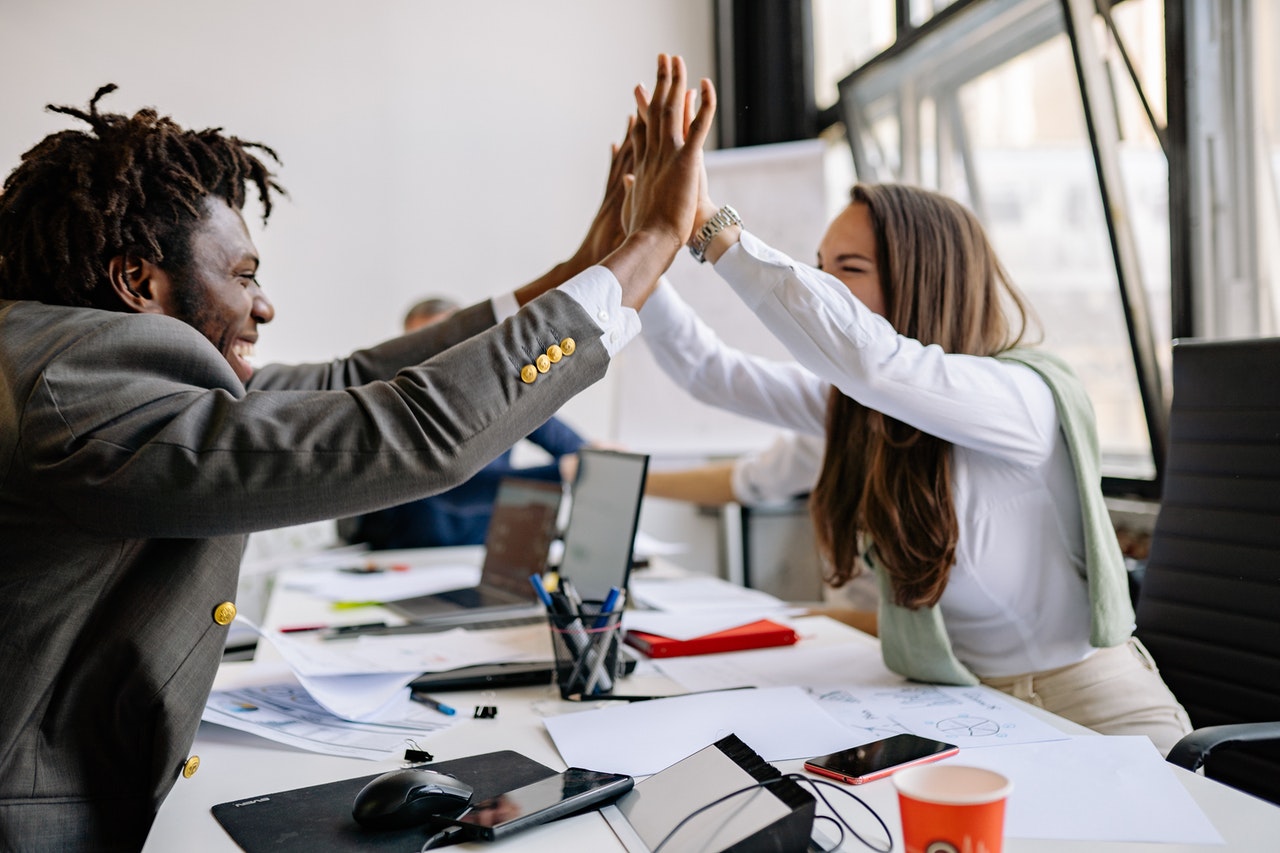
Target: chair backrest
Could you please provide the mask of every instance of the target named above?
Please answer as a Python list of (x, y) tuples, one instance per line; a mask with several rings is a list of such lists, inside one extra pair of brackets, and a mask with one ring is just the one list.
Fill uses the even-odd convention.
[[(1280, 721), (1280, 338), (1231, 341), (1189, 341), (1176, 343), (1173, 350), (1173, 393), (1168, 454), (1162, 498), (1137, 607), (1137, 634), (1152, 653), (1169, 687), (1187, 710), (1195, 727), (1245, 722)], [(1280, 745), (1252, 745), (1212, 753), (1205, 769), (1208, 776), (1280, 803)]]

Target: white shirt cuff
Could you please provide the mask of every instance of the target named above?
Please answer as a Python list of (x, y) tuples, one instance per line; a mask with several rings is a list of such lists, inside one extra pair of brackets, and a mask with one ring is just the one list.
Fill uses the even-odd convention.
[(494, 297), (490, 300), (496, 323), (501, 323), (517, 313), (519, 309), (519, 304), (514, 292), (508, 292)]
[(560, 285), (559, 289), (578, 302), (602, 330), (601, 340), (610, 356), (614, 355), (640, 333), (641, 323), (638, 312), (622, 305), (622, 289), (613, 273), (603, 266), (593, 266)]

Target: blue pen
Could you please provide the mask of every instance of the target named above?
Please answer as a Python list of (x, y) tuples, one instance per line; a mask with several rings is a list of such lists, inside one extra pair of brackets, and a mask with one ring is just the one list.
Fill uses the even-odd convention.
[(548, 610), (554, 610), (553, 600), (547, 590), (540, 575), (535, 573), (530, 576), (530, 581), (536, 592), (538, 597)]
[(609, 621), (609, 617), (617, 606), (621, 591), (618, 587), (611, 587), (604, 601), (597, 618), (593, 625), (593, 629), (601, 629), (607, 626)]
[(411, 690), (411, 699), (427, 706), (443, 714), (452, 716), (456, 714), (457, 710), (427, 695), (416, 690)]

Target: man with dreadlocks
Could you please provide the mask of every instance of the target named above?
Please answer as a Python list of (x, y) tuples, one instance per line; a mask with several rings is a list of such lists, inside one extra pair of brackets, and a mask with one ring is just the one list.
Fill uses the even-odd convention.
[[(448, 320), (329, 364), (252, 369), (245, 357), (274, 311), (257, 280), (258, 257), (240, 214), (247, 184), (253, 183), (268, 214), (277, 184), (257, 152), (274, 159), (271, 150), (213, 130), (191, 132), (148, 109), (129, 117), (98, 111), (99, 91), (86, 110), (55, 108), (90, 125), (49, 135), (25, 155), (0, 192), (0, 628), (0, 848), (29, 850), (135, 850), (142, 847), (157, 809), (179, 776), (194, 773), (198, 760), (187, 755), (222, 652), (247, 532), (361, 513), (435, 493), (465, 480), (603, 374), (613, 352), (639, 330), (635, 312), (691, 231), (702, 148), (715, 107), (708, 82), (695, 115), (681, 59), (662, 56), (645, 126), (618, 149), (602, 208), (575, 258), (514, 293), (464, 309)], [(624, 173), (633, 158), (635, 181), (628, 195), (629, 233), (619, 232)]]

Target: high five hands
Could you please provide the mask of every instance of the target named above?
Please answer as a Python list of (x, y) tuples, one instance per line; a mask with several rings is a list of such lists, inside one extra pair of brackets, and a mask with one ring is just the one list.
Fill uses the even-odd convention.
[(702, 150), (715, 113), (716, 93), (709, 79), (701, 80), (698, 95), (686, 88), (686, 69), (682, 58), (659, 54), (655, 86), (651, 95), (641, 86), (636, 87), (637, 118), (629, 134), (635, 168), (621, 213), (627, 234), (623, 244), (603, 261), (623, 286), (623, 304), (639, 308), (690, 235), (704, 191)]

